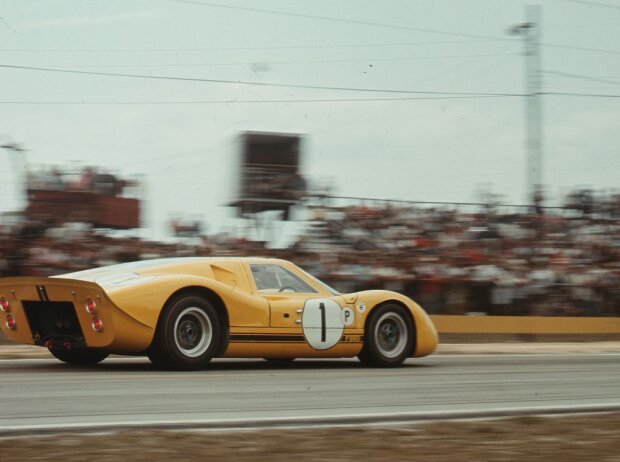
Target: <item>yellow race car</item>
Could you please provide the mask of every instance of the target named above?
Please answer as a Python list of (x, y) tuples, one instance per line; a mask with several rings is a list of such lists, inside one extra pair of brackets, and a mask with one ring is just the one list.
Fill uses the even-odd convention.
[(401, 365), (406, 358), (429, 355), (436, 349), (438, 338), (434, 325), (422, 308), (406, 296), (394, 292), (377, 290), (342, 295), (289, 261), (266, 258), (170, 258), (114, 265), (47, 278), (33, 277), (0, 279), (0, 310), (2, 329), (9, 338), (17, 342), (45, 347), (57, 358), (67, 363), (85, 365), (98, 363), (110, 354), (147, 355), (155, 365), (163, 368), (186, 369), (203, 369), (213, 357), (264, 358), (269, 360), (288, 361), (298, 358), (358, 357), (363, 364), (386, 367)]

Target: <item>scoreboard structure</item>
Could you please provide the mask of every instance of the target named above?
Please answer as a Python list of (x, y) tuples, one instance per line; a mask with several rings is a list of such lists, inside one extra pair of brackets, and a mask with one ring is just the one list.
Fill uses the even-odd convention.
[(302, 137), (297, 134), (289, 134), (258, 132), (246, 132), (241, 135), (241, 144), (240, 163), (237, 175), (238, 179), (237, 197), (231, 205), (237, 207), (239, 215), (243, 217), (252, 216), (263, 211), (282, 211), (284, 221), (290, 217), (290, 208), (299, 202), (306, 194), (306, 183), (300, 172), (300, 168)]

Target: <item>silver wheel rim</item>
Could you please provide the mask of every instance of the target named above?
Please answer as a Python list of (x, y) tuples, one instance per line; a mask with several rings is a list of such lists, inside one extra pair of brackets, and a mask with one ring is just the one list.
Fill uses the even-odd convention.
[(203, 310), (197, 307), (189, 307), (184, 309), (176, 319), (174, 326), (174, 339), (176, 346), (181, 353), (185, 356), (194, 358), (204, 354), (210, 346), (213, 332), (211, 320)]
[(374, 335), (375, 344), (382, 356), (389, 358), (395, 358), (403, 353), (407, 345), (409, 332), (405, 321), (402, 316), (394, 312), (389, 312), (382, 315), (376, 324)]

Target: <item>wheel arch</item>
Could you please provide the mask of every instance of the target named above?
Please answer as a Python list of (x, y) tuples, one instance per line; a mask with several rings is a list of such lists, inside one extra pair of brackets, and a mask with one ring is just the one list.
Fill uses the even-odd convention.
[(230, 335), (230, 327), (229, 316), (227, 308), (221, 297), (213, 290), (204, 286), (199, 286), (194, 285), (180, 288), (171, 294), (164, 303), (163, 307), (158, 316), (157, 328), (159, 328), (164, 310), (172, 300), (186, 296), (199, 296), (204, 298), (212, 304), (218, 314), (219, 326), (222, 333), (220, 344), (216, 352), (215, 357), (221, 356), (226, 350), (228, 346)]
[(412, 330), (413, 339), (412, 346), (412, 351), (408, 352), (408, 357), (414, 356), (417, 349), (417, 338), (418, 334), (417, 329), (418, 329), (415, 318), (414, 314), (412, 312), (411, 308), (401, 301), (396, 299), (390, 299), (386, 300), (383, 300), (376, 304), (370, 308), (364, 322), (364, 336), (366, 336), (369, 328), (368, 326), (372, 317), (374, 312), (380, 307), (390, 304), (396, 305), (402, 308), (411, 324)]

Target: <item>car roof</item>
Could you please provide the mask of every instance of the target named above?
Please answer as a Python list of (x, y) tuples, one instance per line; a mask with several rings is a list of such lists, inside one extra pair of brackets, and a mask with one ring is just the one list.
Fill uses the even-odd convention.
[(92, 278), (104, 273), (129, 272), (136, 272), (145, 271), (157, 268), (164, 268), (170, 266), (176, 266), (180, 264), (197, 263), (204, 262), (210, 264), (214, 264), (228, 262), (235, 260), (249, 264), (254, 263), (281, 263), (286, 261), (284, 260), (267, 257), (171, 257), (169, 258), (163, 258), (130, 262), (98, 267), (87, 270), (59, 275), (58, 277), (79, 279), (84, 278)]

